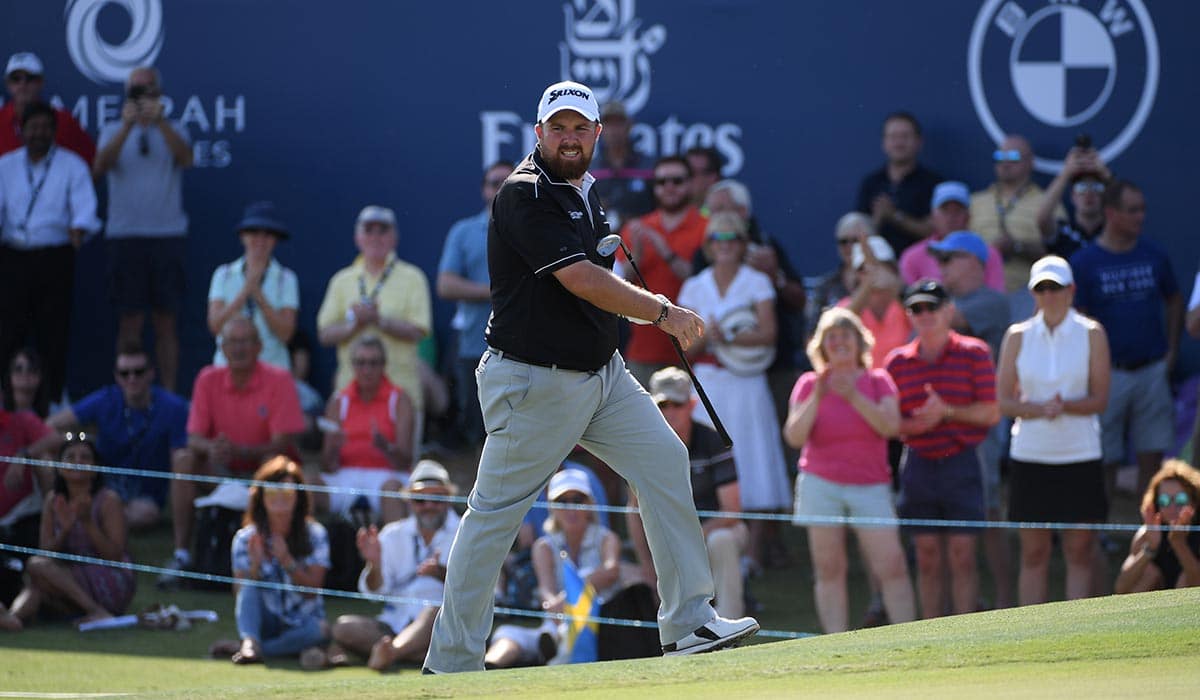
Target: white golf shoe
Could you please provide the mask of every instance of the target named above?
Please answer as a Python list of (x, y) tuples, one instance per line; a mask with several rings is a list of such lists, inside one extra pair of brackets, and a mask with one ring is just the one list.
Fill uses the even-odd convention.
[(717, 617), (676, 642), (662, 646), (663, 656), (680, 656), (715, 651), (735, 646), (759, 631), (760, 625), (754, 618), (746, 617), (735, 619)]

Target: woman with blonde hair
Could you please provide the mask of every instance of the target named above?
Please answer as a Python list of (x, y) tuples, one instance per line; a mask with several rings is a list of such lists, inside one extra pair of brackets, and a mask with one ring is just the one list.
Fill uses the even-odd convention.
[[(794, 387), (783, 432), (787, 444), (801, 451), (796, 490), (795, 519), (800, 526), (809, 518), (855, 517), (895, 520), (886, 440), (896, 435), (901, 421), (896, 388), (887, 371), (871, 368), (873, 338), (853, 311), (835, 306), (822, 314), (807, 351), (814, 370), (801, 376)], [(846, 527), (841, 524), (809, 524), (807, 530), (815, 577), (815, 594), (819, 618), (826, 633), (848, 630)], [(915, 620), (914, 594), (896, 525), (853, 525), (871, 573), (878, 580), (887, 614), (892, 623)]]
[[(1110, 355), (1105, 329), (1097, 322), (1078, 313), (1072, 307), (1075, 289), (1071, 267), (1062, 257), (1045, 256), (1033, 264), (1028, 285), (1037, 303), (1038, 312), (1031, 318), (1010, 326), (1002, 342), (997, 370), (996, 393), (1000, 412), (1015, 419), (1011, 430), (1009, 518), (1014, 521), (1072, 523), (1105, 521), (1108, 501), (1104, 489), (1099, 415), (1107, 403), (1110, 378)], [(1020, 529), (1021, 559), (1017, 598), (1022, 606), (1048, 601), (1048, 571), (1052, 545), (1050, 529)], [(1066, 568), (1066, 598), (1076, 599), (1088, 596), (1092, 589), (1095, 531), (1083, 529), (1064, 530), (1061, 537)]]
[[(1197, 525), (1197, 504), (1200, 500), (1200, 471), (1177, 459), (1167, 460), (1151, 479), (1142, 499), (1141, 512), (1144, 524), (1133, 536), (1130, 552), (1122, 566), (1114, 587), (1116, 593), (1130, 593), (1169, 588), (1200, 586), (1200, 530), (1188, 532), (1177, 528)], [(1165, 532), (1154, 528), (1164, 525), (1172, 527)]]

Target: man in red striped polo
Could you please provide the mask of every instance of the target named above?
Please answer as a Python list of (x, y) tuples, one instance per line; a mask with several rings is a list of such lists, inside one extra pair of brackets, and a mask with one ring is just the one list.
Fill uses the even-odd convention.
[[(900, 435), (906, 447), (901, 464), (900, 488), (897, 511), (901, 518), (965, 521), (985, 521), (986, 494), (978, 448), (1000, 416), (995, 396), (995, 369), (987, 344), (950, 330), (955, 311), (944, 288), (938, 282), (926, 279), (909, 286), (904, 292), (904, 304), (917, 338), (889, 353), (885, 365), (898, 387), (902, 417)], [(922, 617), (937, 617), (945, 611), (944, 566), (948, 561), (951, 574), (951, 608), (955, 614), (975, 611), (980, 580), (976, 563), (977, 529), (963, 525), (950, 527), (920, 526), (910, 528), (916, 551)]]

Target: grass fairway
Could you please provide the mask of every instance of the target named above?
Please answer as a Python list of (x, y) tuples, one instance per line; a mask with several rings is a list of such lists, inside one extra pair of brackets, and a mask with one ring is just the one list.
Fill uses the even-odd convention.
[(311, 673), (300, 672), (293, 662), (240, 668), (225, 662), (163, 657), (164, 650), (142, 656), (111, 652), (112, 647), (128, 648), (130, 635), (147, 644), (180, 644), (175, 633), (132, 630), (81, 635), (58, 629), (58, 649), (22, 647), (20, 634), (0, 636), (0, 697), (20, 697), (17, 693), (124, 693), (140, 697), (232, 698), (422, 698), (513, 695), (525, 698), (561, 696), (570, 688), (577, 697), (777, 697), (817, 694), (901, 697), (1085, 696), (1122, 697), (1168, 693), (1173, 697), (1191, 697), (1200, 686), (1200, 588), (1006, 610), (795, 641), (758, 644), (732, 651), (681, 659), (661, 659), (430, 677), (411, 669), (381, 676), (360, 668)]

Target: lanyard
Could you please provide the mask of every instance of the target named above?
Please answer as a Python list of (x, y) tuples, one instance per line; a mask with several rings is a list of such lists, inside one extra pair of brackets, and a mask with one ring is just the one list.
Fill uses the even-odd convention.
[(52, 149), (45, 159), (45, 171), (35, 185), (33, 173), (33, 168), (27, 157), (25, 161), (27, 179), (31, 192), (30, 197), (23, 220), (18, 226), (17, 229), (24, 232), (27, 240), (28, 238), (28, 232), (27, 227), (32, 213), (42, 190), (48, 177), (54, 154)]
[[(255, 313), (256, 305), (252, 296), (247, 296), (245, 304), (245, 313), (252, 321), (255, 317)], [(270, 264), (268, 261), (268, 265), (263, 274), (263, 278), (260, 282), (260, 288), (264, 282), (265, 283)], [(244, 261), (242, 271), (244, 280), (246, 279), (247, 271), (248, 261)]]
[(360, 298), (363, 302), (370, 302), (374, 304), (381, 290), (396, 264), (397, 260), (393, 259), (384, 270), (371, 292), (368, 294), (366, 286), (365, 274), (361, 272), (358, 279)]
[(1007, 203), (1001, 204), (998, 189), (995, 195), (997, 216), (1000, 229), (1005, 236), (1011, 236), (1008, 230), (1006, 219), (1029, 187), (1031, 183), (1026, 182), (1014, 193)]

